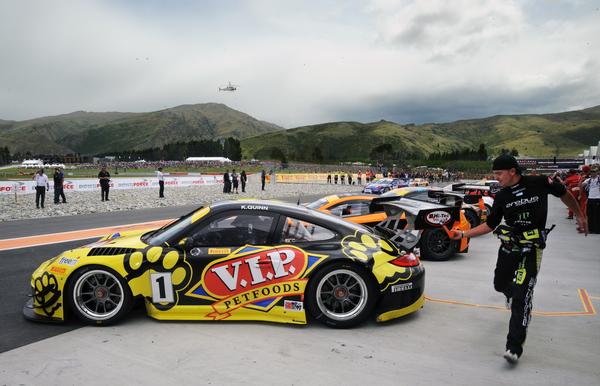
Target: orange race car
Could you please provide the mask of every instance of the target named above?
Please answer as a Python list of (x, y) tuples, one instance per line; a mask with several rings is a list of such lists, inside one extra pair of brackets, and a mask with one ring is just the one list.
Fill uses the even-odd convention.
[[(373, 227), (382, 221), (386, 219), (386, 214), (377, 202), (399, 200), (404, 197), (422, 201), (439, 203), (451, 206), (463, 206), (463, 195), (422, 187), (397, 188), (380, 196), (352, 193), (331, 195), (320, 199), (307, 205), (309, 208), (329, 213), (343, 218), (348, 221)], [(449, 258), (455, 253), (464, 253), (468, 252), (469, 239), (463, 239), (459, 241), (452, 241), (443, 229), (426, 229), (421, 236), (419, 245), (422, 258), (432, 260), (445, 260)], [(471, 225), (465, 215), (465, 208), (460, 211), (460, 221), (456, 221), (451, 228), (465, 230), (471, 229)]]

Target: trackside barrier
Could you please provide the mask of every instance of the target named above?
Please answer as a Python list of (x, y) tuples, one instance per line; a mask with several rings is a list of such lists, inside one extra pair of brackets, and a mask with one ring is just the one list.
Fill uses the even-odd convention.
[[(347, 178), (347, 173), (337, 173), (333, 172), (331, 173), (309, 173), (287, 174), (276, 174), (276, 181), (283, 183), (299, 183), (312, 182), (327, 183), (327, 176), (330, 174), (333, 180), (334, 175), (338, 174), (338, 177), (342, 175)], [(352, 178), (355, 183), (357, 182), (357, 173), (351, 173)], [(363, 171), (362, 178), (362, 184), (366, 183), (365, 180), (366, 176)], [(377, 174), (375, 178), (377, 179), (382, 178), (382, 174)], [(269, 177), (267, 174), (267, 182), (269, 182)], [(338, 183), (342, 182), (340, 180)]]
[[(204, 175), (206, 176), (174, 177), (165, 176), (165, 187), (178, 187), (199, 186), (221, 184), (223, 183), (223, 175)], [(110, 188), (120, 190), (158, 188), (159, 184), (156, 178), (148, 177), (150, 178), (114, 178), (110, 180)], [(35, 185), (34, 181), (0, 181), (0, 195), (13, 194), (26, 194), (35, 193)], [(83, 191), (96, 191), (100, 189), (99, 179), (65, 179), (63, 185), (64, 192)], [(49, 177), (50, 191), (54, 191), (54, 184), (51, 177)]]

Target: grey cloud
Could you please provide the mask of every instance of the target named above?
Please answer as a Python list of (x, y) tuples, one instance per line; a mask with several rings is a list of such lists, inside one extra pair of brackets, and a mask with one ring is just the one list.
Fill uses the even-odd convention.
[(365, 122), (371, 122), (383, 119), (403, 124), (412, 123), (420, 124), (425, 123), (444, 123), (458, 120), (489, 117), (495, 115), (518, 114), (536, 114), (551, 113), (570, 110), (581, 107), (589, 107), (600, 104), (600, 92), (596, 86), (598, 82), (587, 83), (587, 79), (576, 82), (516, 91), (508, 89), (501, 90), (497, 89), (491, 90), (484, 87), (465, 86), (433, 94), (418, 96), (395, 95), (365, 100), (350, 107), (346, 106), (338, 109), (330, 105), (332, 116), (344, 116), (346, 120)]

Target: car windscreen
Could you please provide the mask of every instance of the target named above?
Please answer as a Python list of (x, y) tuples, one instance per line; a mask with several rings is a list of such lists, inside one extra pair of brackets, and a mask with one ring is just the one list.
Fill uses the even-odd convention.
[(308, 208), (313, 209), (318, 209), (328, 203), (328, 199), (326, 198), (322, 198), (320, 199), (315, 201), (305, 206)]
[(388, 184), (392, 182), (392, 179), (384, 178), (385, 179), (380, 179), (374, 182), (374, 184)]
[(150, 245), (162, 245), (169, 240), (178, 234), (192, 224), (192, 219), (193, 215), (203, 208), (199, 208), (198, 210), (190, 212), (174, 222), (170, 223), (159, 229), (146, 234), (142, 241)]

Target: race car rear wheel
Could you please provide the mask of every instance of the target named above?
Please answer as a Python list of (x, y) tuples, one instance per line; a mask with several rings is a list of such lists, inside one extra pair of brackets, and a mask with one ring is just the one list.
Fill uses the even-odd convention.
[(491, 212), (492, 207), (490, 205), (486, 204), (484, 204), (486, 212), (487, 217), (488, 216), (492, 213)]
[(473, 209), (465, 209), (464, 212), (465, 217), (469, 223), (472, 229), (473, 228), (477, 226), (481, 224), (481, 219)]
[(349, 328), (364, 322), (372, 314), (376, 301), (376, 292), (372, 280), (364, 270), (351, 264), (344, 263), (331, 265), (316, 273), (308, 283), (307, 292), (307, 308), (314, 318), (334, 328)]
[(423, 232), (420, 241), (420, 246), (421, 258), (428, 260), (441, 261), (449, 259), (455, 252), (456, 248), (455, 244), (442, 229), (428, 229)]
[(111, 270), (105, 267), (84, 267), (76, 272), (70, 281), (67, 293), (67, 300), (69, 303), (69, 309), (76, 314), (79, 319), (88, 324), (105, 325), (111, 324), (116, 322), (124, 316), (130, 309), (133, 303), (131, 293), (128, 286), (118, 274)]

